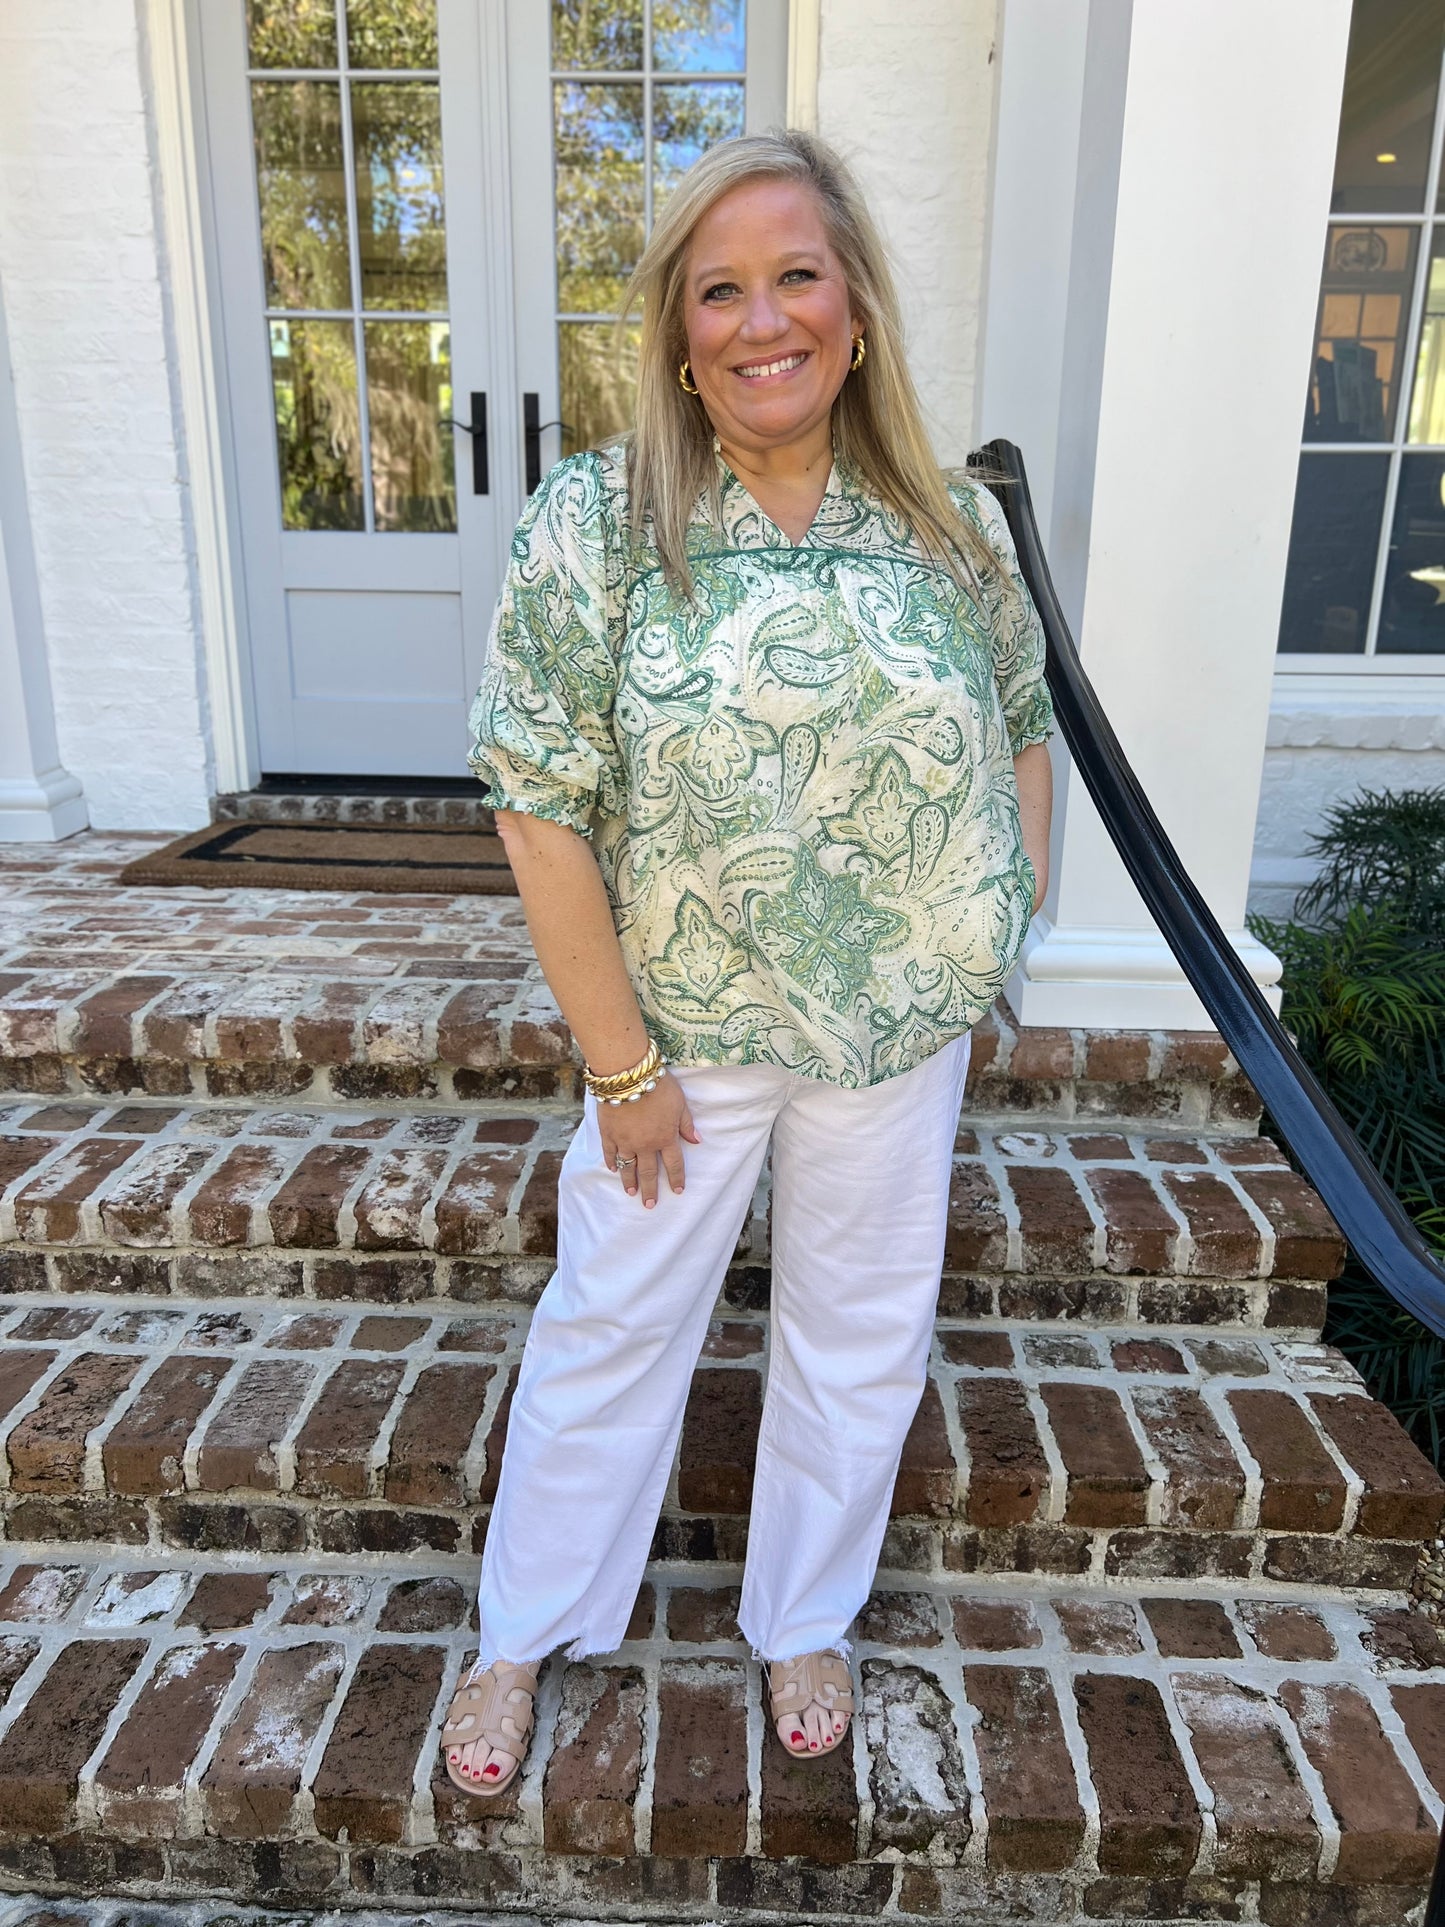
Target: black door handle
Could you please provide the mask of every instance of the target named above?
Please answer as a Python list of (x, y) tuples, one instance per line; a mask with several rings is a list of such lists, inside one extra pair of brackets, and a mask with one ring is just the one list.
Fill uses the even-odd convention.
[(472, 436), (473, 494), (484, 495), (489, 494), (489, 465), (487, 411), (487, 397), (484, 391), (472, 391), (470, 395), (471, 421), (465, 422), (452, 418), (450, 425)]
[(546, 423), (540, 423), (540, 402), (538, 393), (528, 391), (523, 393), (524, 469), (526, 493), (530, 496), (539, 486), (542, 474), (540, 441), (542, 433), (553, 427), (561, 428), (568, 434), (575, 433), (571, 425), (559, 419)]

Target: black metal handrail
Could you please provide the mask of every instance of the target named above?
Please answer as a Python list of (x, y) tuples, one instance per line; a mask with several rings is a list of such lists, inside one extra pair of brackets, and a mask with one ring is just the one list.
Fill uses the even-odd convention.
[(995, 439), (980, 454), (989, 472), (1008, 478), (998, 493), (1018, 554), (1021, 571), (1040, 614), (1047, 640), (1047, 678), (1059, 729), (1116, 848), (1162, 934), (1295, 1158), (1323, 1199), (1363, 1266), (1388, 1293), (1433, 1332), (1445, 1337), (1445, 1271), (1366, 1155), (1357, 1137), (1298, 1052), (1188, 874), (1138, 782), (1082, 666), (1044, 557), (1021, 454), (1013, 443)]

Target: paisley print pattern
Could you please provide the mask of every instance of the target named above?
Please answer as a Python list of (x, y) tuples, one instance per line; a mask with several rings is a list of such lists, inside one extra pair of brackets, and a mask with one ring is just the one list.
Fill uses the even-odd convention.
[(719, 459), (720, 516), (701, 499), (688, 538), (696, 590), (686, 606), (668, 589), (652, 548), (631, 545), (622, 454), (591, 452), (564, 460), (545, 478), (518, 528), (472, 716), (472, 764), (497, 806), (566, 823), (593, 840), (631, 977), (650, 1029), (673, 1062), (766, 1062), (852, 1088), (904, 1073), (974, 1024), (998, 995), (1018, 956), (1030, 914), (1035, 876), (1022, 848), (1011, 757), (1052, 731), (1041, 628), (1023, 585), (999, 506), (981, 485), (958, 483), (954, 496), (999, 558), (978, 599), (964, 593), (877, 501), (835, 467), (813, 527), (793, 545)]

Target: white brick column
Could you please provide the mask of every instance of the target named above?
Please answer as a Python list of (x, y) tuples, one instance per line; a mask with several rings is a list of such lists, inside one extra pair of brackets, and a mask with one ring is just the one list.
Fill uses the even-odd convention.
[[(976, 358), (987, 212), (997, 0), (822, 0), (815, 125), (854, 165), (893, 257), (906, 324), (911, 363), (935, 448), (943, 462), (962, 464), (971, 448), (976, 402)], [(806, 104), (795, 97), (792, 108), (806, 117)], [(797, 10), (804, 17), (815, 10), (807, 3)]]
[(180, 429), (172, 287), (160, 219), (152, 108), (140, 10), (133, 0), (45, 0), (44, 5), (0, 4), (0, 254), (31, 537), (60, 753), (84, 785), (94, 823), (103, 828), (181, 830), (206, 822), (212, 782), (190, 498), (192, 462)]
[(56, 737), (38, 582), (36, 577), (3, 302), (0, 288), (0, 841), (54, 841), (86, 827), (88, 818), (80, 782), (61, 766)]
[[(1329, 199), (1350, 9), (1343, 0), (1076, 0), (1005, 0), (981, 391), (981, 433), (1014, 438), (1028, 461), (1052, 566), (1088, 672), (1150, 799), (1203, 894), (1263, 985), (1278, 978), (1278, 964), (1243, 929), (1324, 224)], [(1021, 1021), (1033, 1024), (1207, 1027), (1208, 1019), (1145, 910), (1060, 745), (1051, 889), (1007, 994)]]

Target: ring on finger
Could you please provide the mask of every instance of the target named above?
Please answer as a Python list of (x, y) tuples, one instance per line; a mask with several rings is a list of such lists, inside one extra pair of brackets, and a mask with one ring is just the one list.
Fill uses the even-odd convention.
[(625, 1157), (618, 1155), (615, 1159), (615, 1163), (618, 1169), (626, 1169), (634, 1166), (637, 1162), (637, 1156)]

